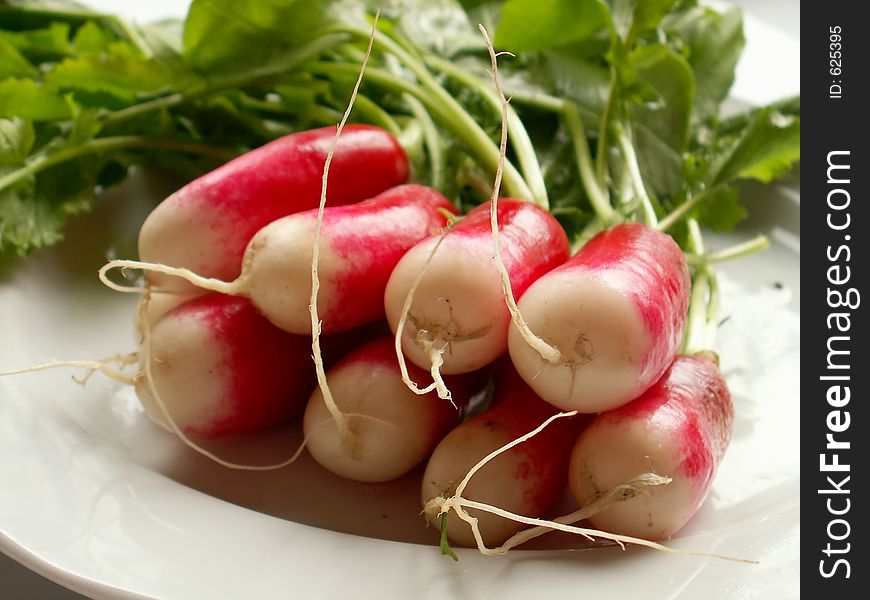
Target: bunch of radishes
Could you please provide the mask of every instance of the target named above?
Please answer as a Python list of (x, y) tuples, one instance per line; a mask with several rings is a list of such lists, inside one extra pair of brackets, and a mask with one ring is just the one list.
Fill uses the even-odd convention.
[[(598, 233), (572, 257), (562, 226), (545, 210), (521, 199), (500, 199), (495, 214), (506, 281), (501, 278), (493, 254), (490, 206), (484, 203), (463, 216), (436, 190), (408, 183), (409, 165), (402, 148), (389, 133), (371, 126), (348, 126), (338, 138), (319, 238), (317, 313), (321, 319), (327, 387), (316, 388), (310, 312), (312, 254), (324, 164), (337, 130), (328, 128), (290, 135), (244, 155), (180, 189), (157, 207), (141, 228), (139, 249), (142, 262), (116, 261), (115, 266), (146, 266), (147, 282), (137, 321), (142, 342), (136, 390), (151, 419), (183, 435), (220, 436), (277, 425), (302, 413), (307, 449), (322, 466), (349, 479), (371, 482), (394, 479), (429, 458), (422, 484), (422, 499), (431, 522), (440, 523), (439, 506), (430, 501), (451, 496), (470, 469), (489, 454), (534, 429), (563, 409), (584, 414), (558, 419), (540, 433), (487, 461), (463, 487), (462, 497), (518, 514), (540, 518), (562, 497), (567, 482), (581, 506), (644, 473), (657, 473), (670, 483), (628, 493), (591, 518), (593, 524), (609, 532), (648, 539), (665, 539), (681, 528), (703, 502), (731, 434), (731, 399), (712, 353), (676, 356), (685, 332), (692, 283), (683, 253), (668, 235), (636, 222), (616, 225)], [(472, 509), (485, 543), (501, 543), (523, 527), (519, 522)], [(462, 422), (467, 402), (489, 383), (492, 402), (483, 412)], [(475, 544), (471, 528), (452, 514), (447, 521), (447, 534), (459, 543)], [(514, 318), (505, 301), (505, 288), (519, 301)], [(416, 384), (434, 379), (423, 391)]]

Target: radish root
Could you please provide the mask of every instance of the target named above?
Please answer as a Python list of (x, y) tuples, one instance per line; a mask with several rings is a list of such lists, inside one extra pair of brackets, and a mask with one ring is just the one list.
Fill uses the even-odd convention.
[[(443, 355), (448, 346), (448, 342), (442, 342), (440, 346), (436, 347), (436, 342), (429, 340), (421, 340), (424, 346), (431, 364), (430, 371), (437, 394), (440, 398), (448, 400), (454, 408), (458, 408), (452, 398), (452, 393), (448, 388), (441, 374), (440, 370), (443, 365)], [(420, 331), (417, 336), (419, 339), (424, 332)]]
[(397, 324), (394, 341), (396, 354), (400, 369), (402, 380), (411, 391), (418, 395), (425, 395), (436, 389), (440, 398), (449, 400), (454, 405), (452, 395), (441, 377), (440, 368), (443, 363), (442, 354), (450, 343), (446, 341), (440, 349), (435, 349), (433, 339), (427, 339), (429, 332), (422, 329), (418, 331), (414, 338), (414, 342), (423, 347), (429, 355), (431, 363), (430, 372), (433, 378), (433, 383), (421, 389), (411, 378), (408, 369), (406, 359), (402, 350), (402, 339), (406, 323), (409, 317), (415, 294), (439, 248), (446, 237), (460, 220), (453, 218), (448, 225), (433, 247), (408, 291), (403, 304)]
[[(127, 385), (135, 385), (135, 377), (124, 373), (122, 369), (127, 365), (134, 364), (138, 361), (138, 353), (129, 353), (127, 354), (118, 354), (99, 360), (71, 360), (53, 361), (29, 367), (7, 371), (0, 371), (0, 377), (23, 374), (61, 368), (77, 368), (86, 369), (86, 374), (80, 378), (73, 376), (74, 380), (81, 385), (85, 384), (96, 371), (115, 381)], [(114, 368), (109, 365), (115, 365), (119, 368)]]
[[(652, 473), (645, 473), (625, 483), (598, 495), (596, 499), (575, 512), (553, 519), (556, 523), (569, 525), (588, 518), (603, 511), (615, 504), (634, 497), (641, 493), (646, 493), (645, 488), (653, 486), (669, 484), (673, 479)], [(537, 526), (519, 532), (510, 538), (497, 548), (490, 550), (487, 554), (496, 555), (503, 555), (513, 548), (554, 530), (547, 526)]]
[(318, 271), (320, 252), (320, 238), (326, 202), (329, 170), (342, 131), (350, 115), (365, 73), (366, 67), (371, 54), (380, 13), (379, 9), (375, 15), (365, 55), (347, 107), (337, 127), (334, 139), (326, 157), (322, 177), (322, 183), (319, 207), (314, 230), (311, 269), (311, 281), (312, 285), (309, 306), (312, 334), (312, 357), (314, 362), (318, 383), (323, 395), (324, 402), (343, 438), (348, 440), (350, 433), (346, 418), (338, 407), (333, 397), (327, 381), (320, 343), (321, 325), (317, 308), (317, 302), (320, 284)]
[(507, 52), (496, 53), (491, 40), (484, 26), (478, 25), (483, 37), (491, 59), (491, 72), (499, 101), (501, 105), (501, 129), (500, 150), (495, 179), (490, 200), (490, 215), (495, 263), (501, 280), (504, 299), (513, 321), (526, 343), (538, 352), (543, 359), (552, 364), (559, 364), (563, 362), (561, 352), (549, 344), (532, 332), (522, 315), (516, 303), (507, 269), (502, 259), (497, 211), (498, 201), (505, 163), (508, 132), (508, 101), (505, 97), (498, 74), (497, 57), (502, 54), (513, 55)]
[(113, 282), (108, 276), (108, 272), (115, 269), (137, 269), (149, 272), (155, 272), (182, 278), (198, 288), (230, 295), (239, 295), (244, 288), (244, 276), (240, 277), (233, 281), (229, 282), (214, 278), (203, 277), (186, 268), (173, 267), (164, 264), (130, 260), (112, 260), (105, 264), (99, 271), (99, 279), (104, 285), (113, 290), (124, 293), (144, 293), (146, 289), (158, 290), (149, 286), (145, 287), (138, 285), (123, 285)]

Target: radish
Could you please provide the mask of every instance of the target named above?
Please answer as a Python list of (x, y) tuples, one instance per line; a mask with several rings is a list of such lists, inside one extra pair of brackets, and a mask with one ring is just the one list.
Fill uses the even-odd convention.
[(315, 374), (310, 358), (310, 341), (305, 337), (291, 335), (276, 328), (260, 315), (248, 299), (212, 294), (197, 297), (171, 310), (151, 326), (140, 356), (140, 374), (135, 379), (136, 392), (148, 415), (157, 423), (169, 429), (167, 416), (159, 405), (163, 404), (177, 427), (184, 433), (210, 437), (246, 432), (278, 424), (300, 413), (315, 383)]
[[(319, 242), (320, 289), (316, 305), (325, 333), (344, 331), (384, 316), (383, 293), (392, 269), (407, 250), (446, 224), (448, 214), (456, 213), (452, 204), (437, 191), (421, 185), (407, 184), (386, 191), (364, 202), (324, 209)], [(311, 334), (310, 299), (313, 243), (318, 210), (314, 209), (281, 218), (264, 227), (252, 238), (244, 255), (241, 276), (229, 282), (203, 277), (188, 270), (135, 261), (116, 260), (108, 263), (101, 269), (101, 277), (106, 284), (121, 291), (140, 291), (136, 288), (119, 286), (106, 279), (106, 271), (118, 267), (140, 268), (181, 276), (202, 289), (249, 297), (266, 318), (283, 330), (298, 334)]]
[(560, 409), (591, 413), (615, 408), (637, 397), (657, 381), (673, 360), (684, 331), (690, 291), (690, 279), (684, 255), (671, 237), (645, 225), (627, 223), (612, 227), (598, 234), (567, 262), (538, 279), (517, 303), (530, 329), (554, 354), (545, 358), (529, 344), (521, 328), (512, 327), (509, 336), (510, 355), (518, 372), (540, 397)]
[(663, 377), (639, 398), (619, 408), (599, 415), (580, 436), (572, 452), (569, 471), (571, 491), (581, 506), (590, 502), (601, 493), (647, 471), (672, 478), (669, 484), (652, 488), (590, 517), (591, 524), (605, 531), (653, 540), (668, 538), (681, 529), (702, 504), (710, 489), (714, 474), (730, 440), (733, 421), (733, 407), (730, 394), (712, 353), (701, 353), (691, 356), (678, 356)]
[[(239, 276), (245, 248), (255, 233), (269, 223), (283, 216), (317, 207), (320, 199), (321, 179), (326, 157), (335, 136), (336, 127), (327, 127), (286, 136), (246, 153), (188, 184), (164, 200), (148, 217), (140, 230), (139, 253), (142, 261), (186, 268), (201, 275), (229, 281)], [(409, 171), (408, 158), (394, 137), (380, 128), (364, 125), (349, 125), (343, 133), (336, 148), (333, 163), (339, 174), (330, 182), (330, 204), (334, 206), (361, 201), (406, 181)], [(147, 276), (150, 284), (165, 289), (190, 289), (182, 280), (152, 271)]]
[[(430, 523), (440, 527), (438, 498), (450, 497), (460, 482), (474, 465), (493, 451), (529, 432), (556, 413), (552, 406), (539, 399), (508, 364), (501, 363), (496, 374), (493, 404), (488, 410), (464, 422), (446, 436), (436, 448), (427, 465), (422, 484), (422, 500)], [(482, 467), (468, 483), (462, 494), (465, 499), (491, 504), (508, 511), (525, 515), (539, 516), (553, 506), (561, 497), (566, 486), (568, 461), (571, 448), (585, 422), (585, 416), (559, 419), (537, 435), (499, 455)], [(483, 539), (489, 544), (501, 543), (524, 527), (522, 523), (476, 510), (468, 510), (478, 520)], [(472, 529), (454, 513), (447, 517), (447, 535), (456, 542), (468, 546), (476, 545)]]
[[(309, 451), (316, 461), (330, 471), (346, 478), (368, 482), (388, 481), (403, 475), (429, 456), (435, 446), (459, 419), (461, 412), (432, 393), (420, 396), (416, 395), (404, 385), (390, 337), (381, 337), (355, 350), (327, 372), (326, 377), (336, 404), (347, 419), (348, 434), (343, 436), (324, 402), (323, 393), (318, 389), (311, 395), (305, 412), (303, 425)], [(475, 390), (477, 378), (453, 382), (454, 398), (461, 407)]]
[[(510, 315), (504, 304), (500, 280), (493, 258), (489, 211), (491, 205), (483, 204), (470, 211), (443, 240), (439, 249), (426, 264), (440, 238), (434, 236), (418, 244), (405, 255), (393, 271), (384, 296), (387, 318), (394, 332), (403, 324), (401, 342), (403, 351), (413, 363), (427, 369), (440, 357), (442, 373), (464, 373), (479, 369), (495, 360), (506, 350)], [(559, 223), (546, 211), (528, 202), (503, 198), (498, 205), (504, 260), (514, 289), (519, 296), (537, 278), (565, 261), (569, 255), (568, 240)], [(401, 321), (404, 302), (425, 264), (426, 270), (414, 292), (414, 298), (407, 315), (407, 324)]]
[[(391, 189), (368, 201), (348, 206), (327, 208), (324, 212), (320, 241), (319, 269), (321, 284), (317, 307), (325, 332), (341, 331), (384, 316), (383, 298), (384, 289), (395, 265), (409, 248), (446, 224), (446, 213), (456, 213), (452, 204), (435, 190), (424, 186), (409, 184)], [(240, 287), (272, 322), (286, 331), (301, 334), (312, 333), (308, 308), (311, 280), (312, 241), (317, 211), (308, 211), (281, 219), (267, 226), (255, 235), (246, 253)]]

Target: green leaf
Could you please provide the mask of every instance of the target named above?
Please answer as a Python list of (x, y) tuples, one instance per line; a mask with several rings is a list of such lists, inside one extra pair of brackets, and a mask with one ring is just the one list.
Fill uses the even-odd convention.
[(665, 15), (671, 10), (678, 0), (610, 0), (611, 10), (613, 17), (614, 27), (619, 37), (629, 43), (637, 34), (657, 27)]
[(673, 196), (677, 194), (683, 185), (682, 167), (683, 161), (681, 156), (654, 132), (642, 125), (635, 124), (634, 133), (634, 144), (640, 170), (648, 190), (657, 196)]
[(533, 51), (580, 43), (596, 38), (608, 37), (612, 24), (607, 6), (601, 0), (507, 0), (503, 6), (494, 41), (498, 47), (515, 52)]
[(636, 72), (637, 81), (655, 92), (657, 99), (644, 101), (634, 108), (633, 115), (637, 122), (644, 126), (679, 154), (685, 150), (688, 144), (690, 119), (695, 83), (691, 69), (685, 59), (666, 46), (658, 44), (639, 48), (631, 54), (630, 61)]
[(181, 24), (174, 21), (166, 21), (134, 28), (144, 44), (149, 54), (149, 59), (161, 68), (172, 82), (171, 87), (177, 90), (184, 89), (201, 83), (201, 77), (192, 71), (185, 62), (182, 56)]
[(449, 57), (473, 50), (484, 50), (484, 41), (476, 25), (472, 25), (466, 13), (456, 0), (432, 0), (422, 3), (416, 0), (403, 0), (398, 3), (400, 7), (399, 27), (402, 33), (421, 47), (429, 50), (443, 57)]
[(78, 106), (70, 97), (66, 97), (69, 106), (72, 119), (72, 126), (68, 138), (68, 144), (72, 145), (81, 144), (93, 138), (99, 133), (101, 126), (98, 109)]
[(70, 0), (0, 0), (0, 29), (19, 30), (33, 30), (45, 27), (54, 22), (62, 22), (76, 25), (80, 24), (86, 20), (104, 16), (88, 8), (81, 3)]
[(714, 184), (729, 181), (736, 178), (751, 179), (768, 182), (783, 175), (800, 157), (800, 117), (784, 113), (772, 108), (766, 108), (757, 111), (742, 134), (733, 142), (726, 149), (715, 162), (712, 180)]
[(720, 232), (729, 231), (745, 218), (747, 211), (739, 202), (739, 192), (735, 186), (721, 186), (710, 191), (695, 209), (694, 213), (700, 224)]
[(67, 23), (52, 22), (47, 28), (17, 32), (0, 30), (0, 38), (16, 48), (20, 53), (34, 62), (59, 58), (71, 54), (73, 50), (69, 41), (70, 27)]
[[(691, 69), (684, 58), (665, 45), (655, 44), (638, 48), (629, 55), (630, 66), (636, 77), (634, 97), (630, 87), (626, 94), (636, 102), (629, 107), (633, 123), (636, 151), (641, 172), (650, 189), (658, 196), (674, 196), (682, 186), (682, 155), (688, 147), (692, 100), (695, 86)], [(651, 91), (656, 99), (647, 97)]]
[(189, 65), (201, 71), (225, 72), (238, 70), (267, 62), (282, 50), (299, 46), (312, 37), (320, 27), (329, 21), (328, 12), (329, 2), (316, 0), (194, 0), (191, 5), (185, 23), (183, 35), (184, 56)]
[(0, 38), (0, 80), (10, 77), (32, 77), (36, 75), (37, 71), (16, 49), (13, 45), (6, 40)]
[(0, 119), (0, 165), (20, 165), (24, 163), (32, 148), (35, 140), (33, 125), (30, 121), (15, 117), (11, 119)]
[(573, 53), (552, 51), (543, 53), (550, 71), (553, 90), (559, 95), (572, 100), (597, 114), (601, 114), (607, 101), (610, 85), (610, 69), (599, 60), (581, 57)]
[(64, 98), (29, 79), (18, 79), (10, 78), (0, 82), (0, 118), (7, 117), (18, 117), (34, 121), (40, 121), (64, 119), (69, 117), (69, 109)]
[(128, 46), (122, 43), (112, 44), (112, 54), (89, 55), (64, 60), (45, 76), (46, 86), (58, 92), (82, 92), (94, 94), (107, 94), (127, 104), (133, 103), (141, 93), (154, 92), (169, 87), (172, 82), (167, 73), (157, 64), (132, 55)]
[[(69, 217), (89, 210), (95, 201), (95, 183), (105, 161), (105, 157), (87, 156), (54, 166), (15, 185), (0, 190), (0, 253), (12, 250), (22, 255), (58, 242), (63, 238), (63, 232)], [(11, 170), (0, 168), (0, 178)]]
[(696, 83), (693, 122), (697, 123), (715, 116), (722, 101), (726, 98), (733, 83), (736, 65), (745, 44), (741, 9), (734, 7), (720, 14), (713, 9), (702, 7), (695, 7), (675, 14), (666, 19), (663, 25), (677, 47), (683, 51), (694, 73)]
[(78, 54), (98, 53), (107, 51), (110, 43), (117, 40), (116, 36), (110, 34), (109, 31), (102, 28), (93, 21), (88, 21), (76, 31), (73, 41), (73, 47)]

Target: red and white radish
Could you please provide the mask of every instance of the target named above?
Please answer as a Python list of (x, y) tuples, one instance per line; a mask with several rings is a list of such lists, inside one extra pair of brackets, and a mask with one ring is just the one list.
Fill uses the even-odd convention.
[(140, 374), (136, 378), (136, 392), (148, 415), (163, 427), (170, 428), (162, 403), (175, 425), (184, 433), (210, 437), (247, 432), (281, 423), (300, 413), (315, 383), (315, 373), (310, 357), (310, 339), (282, 332), (262, 317), (249, 300), (212, 293), (197, 297), (171, 310), (150, 327), (140, 355)]
[[(304, 415), (303, 425), (309, 451), (316, 461), (330, 471), (348, 479), (369, 482), (389, 481), (403, 475), (428, 457), (434, 447), (460, 418), (460, 411), (432, 393), (417, 396), (403, 384), (391, 337), (381, 337), (355, 350), (327, 372), (327, 380), (335, 402), (346, 418), (347, 434), (342, 435), (324, 401), (322, 392), (318, 388), (311, 396)], [(461, 407), (475, 390), (472, 380), (451, 381), (456, 403)], [(412, 368), (413, 376), (424, 375), (418, 368)]]
[[(322, 175), (326, 158), (335, 137), (336, 127), (326, 127), (285, 136), (251, 151), (188, 184), (164, 200), (150, 215), (142, 226), (139, 237), (139, 254), (142, 261), (189, 269), (199, 275), (231, 281), (240, 275), (243, 253), (254, 234), (267, 224), (283, 216), (318, 207), (320, 199)], [(359, 202), (406, 181), (409, 171), (408, 159), (395, 138), (380, 128), (364, 125), (348, 125), (339, 138), (333, 160), (336, 175), (329, 182), (330, 206)], [(163, 289), (190, 289), (185, 281), (151, 270), (146, 277), (150, 283)]]
[(538, 279), (517, 303), (530, 330), (556, 352), (556, 359), (544, 359), (525, 339), (520, 329), (512, 326), (509, 337), (510, 355), (517, 370), (526, 382), (545, 400), (562, 409), (591, 413), (615, 408), (637, 397), (659, 379), (671, 362), (679, 346), (685, 326), (690, 290), (690, 278), (684, 255), (671, 237), (645, 225), (633, 223), (614, 226), (598, 234), (567, 262)]
[[(451, 203), (434, 189), (413, 184), (395, 187), (361, 203), (325, 208), (318, 240), (319, 257), (317, 261), (318, 281), (317, 312), (324, 333), (343, 331), (384, 317), (383, 293), (392, 269), (407, 250), (446, 224), (448, 215), (456, 212)], [(276, 326), (291, 333), (308, 334), (312, 333), (311, 302), (314, 239), (317, 229), (318, 209), (282, 217), (261, 229), (251, 240), (245, 252), (240, 277), (230, 282), (201, 276), (186, 269), (136, 261), (116, 260), (107, 263), (100, 271), (101, 278), (109, 287), (128, 292), (139, 289), (120, 286), (108, 280), (106, 273), (113, 268), (129, 267), (178, 275), (201, 289), (250, 298), (255, 306)]]
[(572, 452), (569, 473), (572, 493), (581, 505), (591, 502), (601, 493), (648, 471), (671, 479), (671, 483), (651, 488), (590, 517), (591, 524), (605, 531), (652, 540), (665, 539), (678, 532), (699, 508), (709, 492), (714, 475), (730, 440), (733, 420), (733, 407), (730, 394), (713, 356), (707, 352), (691, 356), (679, 356), (660, 380), (639, 398), (617, 409), (599, 415), (580, 436)]
[[(504, 303), (501, 283), (493, 258), (489, 203), (472, 209), (444, 239), (431, 260), (426, 264), (439, 238), (434, 236), (418, 244), (403, 257), (391, 275), (384, 298), (388, 320), (393, 331), (397, 331), (407, 296), (424, 265), (426, 270), (415, 291), (402, 336), (402, 348), (409, 359), (420, 367), (429, 368), (433, 362), (433, 351), (443, 351), (441, 372), (449, 374), (474, 371), (492, 362), (506, 350), (510, 315)], [(515, 293), (519, 296), (539, 277), (565, 261), (570, 253), (567, 238), (558, 222), (546, 211), (528, 202), (503, 198), (498, 204), (498, 216), (501, 232), (503, 257)]]
[[(318, 313), (323, 322), (323, 332), (340, 331), (384, 317), (383, 293), (393, 268), (407, 250), (447, 223), (446, 213), (455, 213), (452, 204), (435, 190), (424, 186), (409, 184), (391, 189), (370, 200), (352, 205), (328, 208), (324, 211), (320, 240)], [(300, 334), (312, 333), (309, 311), (312, 251), (316, 211), (307, 211), (279, 219), (264, 228), (254, 236), (245, 255), (243, 273), (237, 285), (271, 321), (284, 330)]]
[[(430, 523), (440, 528), (441, 518), (437, 513), (440, 507), (433, 499), (450, 497), (468, 472), (490, 453), (530, 432), (556, 413), (554, 408), (537, 397), (508, 364), (501, 363), (496, 373), (493, 405), (481, 414), (462, 423), (445, 437), (432, 454), (423, 477), (421, 497)], [(527, 516), (539, 517), (559, 500), (565, 490), (570, 449), (588, 418), (580, 416), (558, 419), (537, 435), (498, 455), (476, 472), (462, 492), (462, 498), (496, 506), (507, 511)], [(483, 540), (488, 544), (500, 544), (525, 526), (521, 523), (488, 513), (469, 509), (468, 513), (477, 518)], [(470, 525), (451, 512), (447, 520), (447, 535), (458, 544), (472, 546), (476, 543)]]

